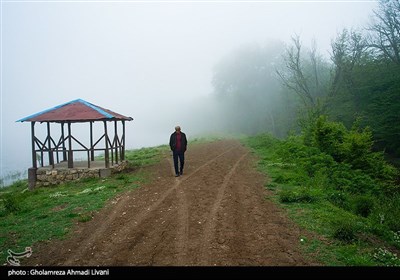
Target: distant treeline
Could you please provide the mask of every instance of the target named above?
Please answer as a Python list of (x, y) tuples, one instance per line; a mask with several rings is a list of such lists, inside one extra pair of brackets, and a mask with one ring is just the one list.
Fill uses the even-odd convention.
[(214, 98), (217, 103), (215, 114), (218, 115), (220, 129), (232, 133), (242, 133), (252, 135), (264, 132), (270, 132), (278, 137), (286, 137), (289, 131), (298, 133), (315, 121), (320, 115), (326, 115), (330, 120), (343, 123), (349, 129), (355, 122), (362, 127), (369, 127), (373, 134), (375, 148), (382, 150), (394, 155), (400, 156), (400, 2), (396, 0), (381, 0), (378, 7), (371, 15), (369, 24), (363, 28), (342, 30), (331, 41), (330, 58), (325, 58), (318, 52), (316, 40), (310, 48), (303, 47), (300, 36), (294, 35), (290, 44), (279, 42), (271, 42), (262, 46), (254, 45), (243, 47), (228, 55), (215, 66), (213, 76)]

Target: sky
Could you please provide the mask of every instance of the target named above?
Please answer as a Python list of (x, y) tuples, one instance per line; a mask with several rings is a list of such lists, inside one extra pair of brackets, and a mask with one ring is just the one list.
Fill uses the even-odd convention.
[[(31, 165), (30, 123), (20, 123), (16, 120), (78, 98), (133, 118), (126, 126), (127, 149), (167, 144), (175, 125), (180, 125), (189, 139), (200, 131), (190, 121), (191, 106), (201, 103), (202, 98), (213, 92), (211, 81), (213, 68), (224, 56), (243, 45), (250, 44), (263, 44), (270, 40), (290, 41), (291, 36), (298, 34), (305, 45), (310, 45), (314, 38), (320, 52), (328, 58), (331, 40), (344, 28), (355, 28), (365, 26), (377, 5), (375, 1), (74, 1), (0, 1), (1, 13), (1, 93), (0, 177), (15, 170), (27, 169)], [(210, 122), (205, 113), (204, 123)]]

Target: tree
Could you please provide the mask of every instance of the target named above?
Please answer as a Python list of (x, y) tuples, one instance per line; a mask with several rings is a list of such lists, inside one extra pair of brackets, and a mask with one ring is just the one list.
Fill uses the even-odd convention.
[(321, 99), (327, 95), (328, 78), (329, 74), (328, 67), (321, 57), (318, 55), (315, 42), (313, 42), (311, 50), (308, 53), (308, 58), (303, 58), (305, 55), (303, 51), (299, 36), (292, 37), (292, 45), (287, 48), (284, 57), (285, 64), (283, 69), (277, 69), (276, 72), (284, 85), (298, 95), (302, 101), (305, 108), (316, 109), (321, 105)]
[(397, 64), (400, 64), (400, 0), (380, 0), (378, 10), (374, 11), (374, 15), (375, 17), (372, 21), (367, 30), (371, 31), (369, 42), (369, 46), (377, 50), (380, 54), (389, 59)]
[[(370, 54), (367, 50), (367, 43), (360, 31), (343, 29), (343, 30), (331, 43), (332, 50), (331, 53), (331, 60), (333, 64), (328, 106), (330, 112), (337, 111), (334, 113), (343, 117), (338, 119), (345, 122), (349, 125), (355, 118), (354, 114), (359, 114), (360, 110), (361, 101), (363, 93), (360, 86), (360, 76), (363, 76), (364, 67), (370, 58)], [(347, 107), (347, 110), (342, 109)]]
[(330, 95), (334, 97), (343, 86), (349, 89), (354, 88), (354, 80), (353, 75), (354, 67), (361, 64), (362, 58), (367, 48), (367, 44), (365, 40), (362, 36), (360, 32), (344, 29), (336, 38), (331, 44), (332, 50), (331, 57), (334, 67), (333, 75), (331, 85)]

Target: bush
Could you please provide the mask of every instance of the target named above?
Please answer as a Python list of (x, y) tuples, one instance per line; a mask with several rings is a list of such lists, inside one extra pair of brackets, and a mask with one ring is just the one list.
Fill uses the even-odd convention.
[(340, 146), (340, 152), (342, 156), (342, 160), (351, 164), (354, 169), (368, 169), (369, 167), (368, 157), (373, 153), (371, 149), (373, 144), (372, 133), (368, 127), (361, 131), (357, 130), (359, 129), (354, 128), (344, 134), (343, 142)]
[(321, 151), (333, 157), (334, 160), (339, 163), (344, 163), (350, 166), (352, 170), (359, 170), (366, 171), (372, 179), (379, 179), (392, 185), (399, 172), (393, 166), (386, 162), (382, 152), (372, 152), (373, 140), (373, 136), (371, 130), (367, 127), (361, 130), (356, 123), (349, 132), (342, 123), (328, 121), (326, 116), (320, 116), (314, 125), (315, 127), (313, 130), (311, 145), (318, 148)]
[(348, 210), (350, 209), (350, 205), (349, 200), (346, 194), (347, 193), (336, 191), (332, 191), (334, 192), (330, 192), (326, 195), (326, 199), (330, 202), (336, 206), (346, 210)]
[(342, 123), (333, 122), (329, 122), (326, 116), (320, 116), (317, 120), (313, 132), (311, 144), (316, 147), (320, 149), (321, 151), (330, 155), (337, 161), (340, 162), (342, 161), (342, 148), (341, 146), (345, 137), (347, 131), (345, 127)]
[(295, 162), (299, 159), (302, 159), (307, 157), (308, 156), (307, 149), (308, 147), (303, 144), (303, 140), (300, 137), (296, 136), (290, 136), (284, 141), (282, 141), (276, 150), (276, 155), (281, 158), (290, 163)]
[(373, 192), (378, 189), (378, 184), (367, 174), (361, 170), (352, 170), (349, 164), (342, 163), (337, 165), (331, 169), (330, 182), (333, 188), (337, 190), (343, 191), (355, 194), (363, 194)]
[(360, 197), (356, 197), (354, 201), (354, 213), (361, 216), (366, 217), (372, 212), (374, 205), (375, 202), (373, 198), (369, 196), (358, 196)]
[(390, 184), (394, 184), (396, 179), (399, 175), (399, 171), (393, 166), (387, 162), (385, 161), (384, 154), (381, 152), (376, 152), (374, 153), (373, 153), (367, 157), (368, 164), (366, 165), (368, 166), (367, 170), (373, 177), (383, 181)]
[(353, 221), (349, 221), (345, 220), (347, 221), (342, 221), (342, 222), (335, 226), (334, 225), (333, 237), (341, 241), (346, 243), (350, 243), (354, 241), (356, 239), (356, 235), (357, 231), (355, 225), (351, 222)]
[(383, 225), (387, 227), (394, 232), (400, 231), (400, 195), (398, 194), (391, 197), (384, 197), (378, 200), (371, 214), (371, 218), (375, 223)]
[(321, 153), (318, 149), (312, 148), (308, 148), (308, 152), (306, 157), (301, 158), (301, 167), (307, 172), (308, 176), (312, 177), (313, 176), (319, 171), (322, 169), (326, 170), (334, 166), (335, 164), (334, 160), (333, 159), (330, 155), (323, 153)]
[(15, 196), (9, 195), (5, 195), (3, 200), (4, 206), (5, 209), (7, 213), (14, 213), (18, 212), (21, 208), (19, 204), (18, 200)]

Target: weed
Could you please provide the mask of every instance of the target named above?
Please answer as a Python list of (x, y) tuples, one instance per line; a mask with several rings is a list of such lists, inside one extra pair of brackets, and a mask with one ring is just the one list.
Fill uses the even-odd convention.
[(81, 214), (80, 216), (79, 214), (78, 221), (83, 223), (86, 222), (90, 221), (92, 218), (92, 216), (87, 214)]
[(333, 237), (337, 239), (346, 243), (350, 243), (354, 241), (356, 238), (356, 232), (357, 232), (355, 227), (354, 224), (349, 221), (343, 221), (343, 222), (335, 226), (334, 225)]
[(372, 255), (375, 260), (376, 261), (380, 264), (386, 266), (400, 266), (400, 260), (395, 253), (392, 253), (385, 248), (377, 248)]
[(363, 217), (367, 217), (371, 213), (374, 206), (374, 200), (372, 197), (366, 196), (360, 196), (356, 198), (354, 202), (354, 210), (355, 214), (359, 215)]
[(5, 211), (6, 209), (6, 213), (15, 213), (21, 210), (20, 204), (19, 204), (18, 200), (15, 195), (9, 194), (5, 196), (4, 196), (3, 200)]

